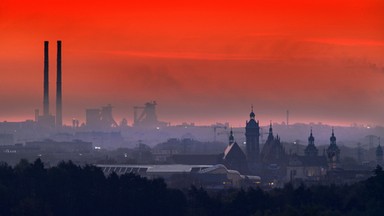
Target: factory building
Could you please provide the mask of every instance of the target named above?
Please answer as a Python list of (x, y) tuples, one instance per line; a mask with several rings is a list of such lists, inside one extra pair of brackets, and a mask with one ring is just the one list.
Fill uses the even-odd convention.
[(243, 186), (249, 186), (253, 184), (253, 186), (260, 184), (261, 178), (258, 176), (253, 176), (241, 175), (237, 170), (229, 170), (223, 164), (211, 165), (183, 165), (179, 164), (163, 165), (106, 165), (100, 164), (96, 167), (100, 167), (105, 175), (109, 175), (114, 172), (119, 175), (130, 173), (149, 178), (163, 178), (167, 183), (171, 183), (175, 176), (178, 177), (183, 176), (194, 180), (194, 183), (202, 186), (208, 189), (221, 189), (234, 187), (239, 188)]

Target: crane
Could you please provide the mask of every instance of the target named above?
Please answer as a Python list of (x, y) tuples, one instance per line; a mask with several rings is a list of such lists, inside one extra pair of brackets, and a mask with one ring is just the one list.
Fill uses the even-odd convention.
[(225, 130), (227, 129), (227, 126), (223, 125), (215, 124), (217, 125), (212, 125), (214, 132), (214, 142), (216, 142), (217, 129), (222, 128)]
[[(226, 134), (228, 138), (229, 136), (229, 132), (227, 131), (223, 131), (221, 132), (217, 132), (217, 135), (221, 135)], [(235, 134), (244, 134), (244, 131), (233, 131), (232, 129), (232, 133)]]

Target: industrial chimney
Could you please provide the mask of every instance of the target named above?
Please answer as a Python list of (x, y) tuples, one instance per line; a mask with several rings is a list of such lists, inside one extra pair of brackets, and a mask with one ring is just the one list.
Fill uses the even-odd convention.
[(61, 68), (62, 70), (61, 61), (61, 41), (57, 41), (57, 71), (56, 96), (56, 125), (57, 127), (61, 127), (62, 125), (62, 79), (62, 73)]
[(48, 116), (49, 114), (49, 77), (48, 66), (49, 68), (48, 49), (49, 43), (48, 41), (44, 41), (44, 90), (43, 109), (43, 114), (44, 116)]

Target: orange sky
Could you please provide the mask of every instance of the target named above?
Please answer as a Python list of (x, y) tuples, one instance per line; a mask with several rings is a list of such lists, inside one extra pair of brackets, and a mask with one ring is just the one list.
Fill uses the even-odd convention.
[(285, 112), (289, 108), (292, 122), (321, 122), (335, 124), (363, 123), (384, 124), (384, 16), (384, 0), (351, 0), (231, 1), (119, 1), (115, 0), (103, 1), (39, 0), (32, 1), (0, 0), (0, 120), (33, 119), (33, 109), (42, 108), (43, 56), (43, 40), (50, 40), (51, 110), (54, 115), (55, 64), (56, 40), (63, 40), (63, 87), (64, 121), (68, 122), (73, 118), (84, 119), (84, 108), (99, 107), (109, 103), (115, 106), (115, 116), (117, 121), (124, 117), (132, 123), (132, 106), (151, 100), (158, 101), (158, 113), (161, 120), (176, 122), (186, 121), (200, 123), (229, 122), (235, 126), (243, 125), (248, 116), (250, 104), (254, 105), (257, 116), (265, 126), (269, 121), (280, 122), (285, 120)]

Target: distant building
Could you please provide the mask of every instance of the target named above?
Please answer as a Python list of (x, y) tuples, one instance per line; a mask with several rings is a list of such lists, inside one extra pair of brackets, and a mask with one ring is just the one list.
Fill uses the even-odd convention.
[(330, 170), (331, 169), (335, 169), (339, 167), (340, 159), (340, 150), (337, 145), (336, 142), (336, 138), (334, 134), (334, 130), (332, 128), (332, 134), (330, 138), (330, 144), (326, 151), (327, 153), (328, 161)]
[(90, 109), (86, 109), (86, 126), (88, 130), (99, 131), (103, 131), (108, 130), (112, 128), (116, 128), (119, 126), (116, 122), (113, 117), (112, 110), (113, 107), (109, 104), (110, 105), (104, 106), (100, 109), (93, 109), (95, 108)]
[(163, 178), (169, 185), (178, 187), (175, 181), (187, 181), (189, 185), (182, 184), (189, 188), (191, 183), (197, 186), (202, 186), (208, 189), (220, 189), (247, 186), (255, 186), (260, 184), (261, 178), (258, 176), (251, 176), (241, 175), (238, 171), (229, 169), (225, 166), (221, 164), (211, 165), (183, 165), (179, 164), (161, 165), (108, 165), (100, 164), (96, 166), (101, 168), (105, 175), (109, 175), (113, 172), (119, 175), (122, 175), (126, 173), (131, 173), (152, 179), (153, 178)]
[(38, 120), (37, 122), (39, 126), (46, 129), (47, 128), (53, 128), (55, 125), (55, 116), (50, 114), (46, 115), (42, 115), (38, 116)]
[(280, 166), (285, 165), (287, 162), (287, 157), (285, 152), (285, 148), (283, 146), (280, 141), (280, 138), (277, 134), (275, 138), (273, 134), (272, 124), (270, 124), (269, 132), (267, 140), (264, 145), (261, 152), (260, 156), (262, 164), (277, 164)]
[(301, 156), (296, 154), (290, 155), (289, 161), (287, 167), (287, 179), (291, 182), (304, 182), (309, 183), (314, 182), (318, 182), (324, 179), (327, 173), (328, 166), (327, 162), (327, 158), (323, 155), (318, 157), (318, 150), (314, 143), (314, 138), (312, 132), (312, 128), (310, 135), (308, 139), (308, 145), (304, 151), (305, 155)]
[(287, 172), (288, 176), (287, 177), (289, 181), (300, 181), (307, 182), (311, 181), (313, 182), (317, 182), (321, 181), (323, 177), (327, 174), (327, 167), (328, 169), (327, 161), (325, 157), (318, 156), (314, 157), (308, 156), (302, 156), (295, 154), (291, 156), (287, 168)]
[(234, 139), (233, 132), (231, 129), (229, 139), (229, 144), (226, 148), (223, 155), (222, 160), (224, 165), (225, 165), (230, 169), (236, 170), (240, 172), (241, 173), (248, 173), (248, 170), (247, 159), (244, 153), (240, 147)]
[(168, 162), (170, 162), (176, 164), (195, 165), (203, 164), (206, 165), (214, 165), (220, 163), (221, 159), (219, 155), (217, 154), (174, 154), (169, 157)]
[(250, 115), (250, 120), (246, 122), (246, 130), (245, 134), (246, 138), (246, 154), (248, 162), (249, 163), (253, 165), (254, 164), (259, 162), (259, 156), (260, 152), (259, 147), (259, 142), (260, 132), (259, 121), (255, 121), (255, 114), (253, 111), (253, 106)]
[[(136, 127), (153, 128), (164, 127), (169, 125), (169, 123), (159, 121), (157, 118), (156, 109), (156, 105), (157, 105), (156, 101), (152, 101), (154, 102), (148, 102), (143, 105), (145, 106), (135, 106), (134, 109), (134, 121), (133, 126)], [(139, 116), (138, 112), (140, 110), (142, 110)]]

